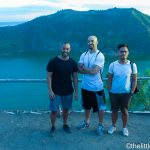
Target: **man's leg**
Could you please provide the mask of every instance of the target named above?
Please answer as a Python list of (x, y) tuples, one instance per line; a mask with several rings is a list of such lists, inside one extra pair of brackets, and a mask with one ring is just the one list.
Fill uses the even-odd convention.
[(90, 114), (92, 105), (91, 100), (93, 100), (93, 92), (82, 89), (81, 93), (82, 91), (82, 95), (83, 105), (84, 111), (85, 115), (84, 113), (85, 117), (84, 115), (85, 119), (84, 122), (88, 124), (89, 124), (90, 120)]
[(112, 111), (111, 118), (112, 116), (112, 126), (114, 126), (115, 128), (116, 124), (118, 117), (118, 111)]
[(104, 110), (99, 110), (101, 111), (98, 111), (99, 125), (101, 125), (103, 124), (104, 114)]
[(59, 110), (60, 100), (60, 96), (56, 95), (55, 94), (55, 98), (51, 100), (50, 101), (50, 107), (51, 113), (50, 114), (51, 128), (50, 135), (53, 137), (55, 133), (55, 125), (57, 114), (58, 108)]
[(116, 130), (116, 122), (118, 118), (118, 111), (113, 111), (112, 109), (112, 115), (111, 113), (112, 120), (112, 124), (108, 130), (108, 132), (109, 134), (113, 134)]
[(123, 124), (122, 133), (124, 136), (128, 136), (129, 134), (129, 132), (127, 128), (128, 116), (128, 109), (124, 108), (122, 111), (122, 120)]
[(95, 109), (97, 106), (98, 110), (98, 115), (99, 121), (99, 125), (103, 125), (104, 114), (104, 110), (106, 109), (105, 99), (104, 92), (103, 90), (99, 91), (98, 91), (95, 96), (96, 99), (96, 103), (94, 104), (95, 106), (94, 105)]
[(128, 109), (131, 98), (131, 95), (127, 93), (123, 94), (121, 96), (121, 106), (122, 118), (123, 126), (122, 133), (124, 136), (128, 136), (129, 134), (127, 127), (128, 117)]
[(96, 106), (94, 106), (98, 108), (98, 114), (99, 122), (96, 132), (97, 135), (102, 135), (104, 131), (104, 127), (103, 123), (104, 117), (104, 111), (106, 108), (104, 96), (104, 91), (103, 90), (98, 92), (97, 92), (95, 96), (97, 97), (95, 97), (96, 99)]
[(71, 133), (70, 127), (68, 126), (67, 122), (69, 113), (69, 109), (63, 109), (63, 128), (65, 132), (70, 133)]
[(66, 125), (67, 123), (69, 112), (69, 110), (67, 109), (63, 109), (63, 124)]
[(120, 105), (119, 100), (120, 102), (119, 97), (119, 95), (118, 94), (110, 93), (110, 99), (111, 105), (112, 115), (111, 113), (112, 121), (112, 126), (115, 127), (116, 125), (116, 124), (118, 117), (118, 112)]
[(70, 133), (71, 133), (70, 128), (68, 125), (67, 120), (68, 122), (69, 111), (72, 107), (72, 103), (73, 95), (69, 95), (65, 96), (62, 96), (61, 102), (63, 110), (63, 128), (65, 132)]
[(55, 136), (55, 124), (57, 115), (57, 111), (52, 111), (50, 114), (51, 125), (50, 136), (53, 137)]
[(104, 110), (99, 110), (98, 112), (99, 124), (97, 128), (96, 133), (98, 135), (102, 135), (104, 131), (103, 118), (104, 120)]
[(131, 98), (130, 94), (129, 94), (125, 93), (127, 94), (122, 94), (121, 101), (121, 108), (122, 116), (123, 128), (126, 128), (128, 120), (128, 115), (129, 117), (128, 113), (128, 109), (130, 102)]
[(126, 128), (128, 120), (128, 110), (124, 110), (126, 111), (122, 113), (122, 116), (123, 128)]
[(56, 111), (52, 111), (50, 114), (51, 126), (54, 127), (55, 127), (55, 125), (57, 113)]
[(60, 96), (56, 95), (55, 94), (55, 99), (51, 100), (50, 101), (50, 108), (51, 112), (50, 117), (52, 127), (55, 127), (56, 118), (57, 116), (57, 112), (59, 108), (60, 104)]
[(90, 111), (92, 110), (88, 109), (85, 109), (85, 122), (89, 124), (90, 120)]
[(63, 111), (63, 115), (62, 113), (63, 119), (63, 124), (66, 125), (67, 123), (68, 118), (69, 114), (69, 111), (72, 107), (72, 103), (73, 95), (72, 94), (70, 95), (65, 95), (61, 97), (61, 103)]
[(110, 134), (113, 134), (116, 130), (116, 124), (118, 117), (118, 111), (120, 106), (119, 99), (119, 95), (118, 94), (110, 93), (109, 97), (110, 96), (111, 107), (112, 113), (111, 112), (112, 126), (108, 129), (108, 133)]
[(129, 136), (129, 132), (127, 127), (128, 117), (128, 110), (126, 108), (126, 111), (125, 109), (123, 113), (122, 111), (122, 119), (123, 125), (122, 132), (123, 136)]
[(82, 98), (82, 105), (84, 109), (84, 120), (81, 124), (77, 126), (77, 129), (84, 129), (88, 127), (89, 127), (90, 119), (90, 113), (92, 105), (91, 101), (92, 99), (92, 95), (91, 97), (92, 93), (91, 91), (88, 91), (84, 89), (81, 90)]

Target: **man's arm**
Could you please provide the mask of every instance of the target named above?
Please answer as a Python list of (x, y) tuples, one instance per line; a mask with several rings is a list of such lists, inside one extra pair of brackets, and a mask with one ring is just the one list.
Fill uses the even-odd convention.
[(132, 78), (131, 89), (131, 94), (133, 94), (136, 88), (137, 84), (137, 74), (132, 74)]
[(51, 99), (54, 99), (54, 95), (55, 96), (53, 91), (52, 88), (52, 76), (53, 72), (47, 72), (47, 77), (48, 91), (49, 95)]
[(109, 73), (108, 74), (108, 91), (110, 92), (112, 85), (113, 74)]
[(78, 72), (81, 74), (85, 74), (85, 71), (83, 69), (84, 64), (79, 63), (78, 66)]
[(85, 74), (96, 74), (101, 71), (100, 70), (101, 68), (97, 65), (96, 64), (93, 68), (89, 68), (84, 66), (82, 67)]
[(73, 80), (74, 90), (75, 90), (74, 97), (76, 101), (78, 98), (78, 79), (77, 72), (74, 72), (72, 76)]

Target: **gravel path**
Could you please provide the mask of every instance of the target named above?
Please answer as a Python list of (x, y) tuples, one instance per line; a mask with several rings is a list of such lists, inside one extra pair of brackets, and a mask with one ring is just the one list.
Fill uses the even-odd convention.
[[(105, 113), (105, 133), (99, 137), (95, 133), (98, 121), (97, 118), (97, 114), (91, 114), (91, 124), (89, 128), (84, 130), (77, 130), (76, 127), (83, 119), (83, 113), (71, 113), (69, 119), (69, 124), (71, 127), (72, 133), (70, 134), (65, 133), (62, 129), (62, 118), (57, 119), (57, 129), (55, 137), (50, 137), (49, 134), (50, 129), (49, 120), (49, 113), (36, 114), (26, 113), (22, 113), (8, 114), (4, 112), (0, 112), (0, 150), (122, 150), (127, 149), (126, 146), (127, 143), (131, 143), (138, 144), (142, 143), (146, 144), (150, 143), (150, 114), (134, 114), (130, 113), (128, 128), (130, 133), (129, 137), (123, 137), (120, 132), (122, 123), (121, 122), (121, 116), (119, 113), (119, 118), (117, 124), (117, 131), (112, 135), (107, 135), (107, 130), (111, 123), (110, 113)], [(131, 146), (130, 149), (134, 149)]]

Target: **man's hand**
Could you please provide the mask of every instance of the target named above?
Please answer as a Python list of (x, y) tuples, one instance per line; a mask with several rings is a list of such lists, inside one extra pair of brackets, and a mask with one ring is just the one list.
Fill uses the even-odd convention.
[(55, 96), (54, 92), (52, 90), (49, 94), (50, 99), (53, 100), (54, 100)]

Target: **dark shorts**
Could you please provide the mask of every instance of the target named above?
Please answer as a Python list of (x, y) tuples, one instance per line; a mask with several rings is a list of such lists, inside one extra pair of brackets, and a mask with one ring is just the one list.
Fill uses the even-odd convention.
[(109, 93), (111, 105), (111, 110), (114, 111), (118, 111), (120, 107), (121, 112), (124, 113), (125, 113), (126, 109), (127, 111), (130, 103), (131, 98), (131, 94), (129, 93), (124, 93), (120, 94), (116, 93)]
[(97, 112), (99, 110), (104, 110), (106, 109), (105, 100), (104, 90), (103, 90), (97, 92), (89, 91), (87, 90), (83, 89), (81, 90), (82, 96), (82, 103), (83, 101), (82, 105), (84, 109), (93, 109), (93, 112)]

